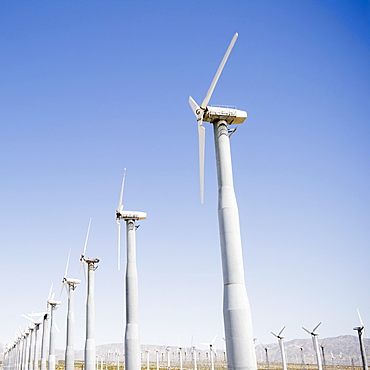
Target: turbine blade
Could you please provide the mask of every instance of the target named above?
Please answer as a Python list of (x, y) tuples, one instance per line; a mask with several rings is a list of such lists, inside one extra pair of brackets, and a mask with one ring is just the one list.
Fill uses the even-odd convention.
[(313, 334), (316, 330), (321, 324), (321, 322), (312, 330)]
[(206, 95), (201, 105), (201, 108), (205, 109), (209, 102), (215, 87), (221, 74), (224, 67), (229, 56), (238, 36), (238, 33), (235, 33), (223, 58), (220, 64), (212, 82)]
[(283, 331), (284, 330), (286, 326), (284, 326), (279, 333), (278, 336), (280, 336)]
[(190, 95), (189, 98), (189, 104), (193, 112), (198, 119), (198, 114), (197, 112), (199, 108), (198, 104), (195, 101)]
[(204, 164), (205, 144), (205, 128), (202, 124), (202, 121), (198, 121), (198, 131), (199, 151), (199, 161), (200, 181), (200, 203), (203, 204), (204, 198)]
[(27, 316), (23, 314), (21, 314), (21, 316), (34, 323), (36, 323), (35, 320), (34, 320), (30, 317)]
[(301, 328), (304, 329), (307, 333), (312, 334), (311, 331), (310, 331), (307, 329), (303, 327)]
[(274, 333), (272, 331), (271, 334), (272, 334), (276, 337), (277, 337), (279, 336)]
[(47, 300), (48, 302), (50, 300), (52, 292), (53, 284), (52, 282), (49, 292), (49, 294)]
[(66, 278), (68, 271), (68, 269), (70, 257), (71, 247), (69, 250), (67, 261), (66, 267), (65, 271), (64, 278)]
[(360, 313), (358, 308), (357, 307), (357, 311), (361, 326), (364, 327), (364, 326)]
[(84, 248), (82, 254), (83, 258), (85, 255), (86, 249), (88, 241), (89, 234), (90, 230), (91, 222), (91, 217), (89, 221), (88, 229), (85, 241)]
[(60, 333), (60, 330), (55, 320), (55, 328), (58, 333)]
[(213, 345), (217, 337), (217, 334), (213, 339), (211, 343), (213, 347)]
[(120, 195), (119, 200), (117, 211), (120, 212), (122, 206), (122, 202), (123, 196), (124, 186), (126, 173), (126, 169), (125, 167), (124, 172), (122, 180)]
[(120, 222), (118, 219), (117, 224), (117, 229), (118, 245), (118, 271), (120, 271), (120, 248), (121, 244), (120, 239)]

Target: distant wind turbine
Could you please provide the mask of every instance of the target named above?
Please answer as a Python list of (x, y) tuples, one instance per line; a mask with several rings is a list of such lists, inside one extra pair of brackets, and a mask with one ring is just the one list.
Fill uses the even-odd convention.
[(70, 255), (70, 249), (69, 252), (68, 257), (64, 276), (62, 282), (62, 290), (65, 286), (67, 292), (68, 298), (67, 318), (66, 333), (66, 339), (65, 362), (65, 370), (74, 370), (74, 326), (75, 322), (74, 317), (74, 291), (78, 285), (82, 282), (78, 279), (67, 278)]
[(50, 307), (50, 331), (49, 348), (48, 369), (49, 370), (55, 370), (55, 330), (56, 332), (55, 312), (57, 308), (57, 306), (61, 304), (61, 302), (59, 301), (55, 301), (54, 298), (54, 293), (51, 298), (48, 302), (48, 303)]
[(318, 370), (322, 370), (322, 363), (319, 349), (318, 338), (319, 333), (317, 333), (315, 332), (318, 327), (320, 326), (321, 322), (311, 331), (310, 331), (307, 329), (303, 327), (302, 327), (305, 331), (311, 335), (313, 343), (314, 350), (316, 355), (317, 367), (318, 365)]
[(85, 268), (84, 262), (88, 265), (87, 282), (87, 290), (86, 313), (86, 329), (85, 352), (85, 365), (84, 370), (95, 370), (96, 353), (95, 344), (95, 301), (94, 290), (95, 292), (94, 283), (94, 273), (97, 267), (95, 264), (99, 263), (99, 259), (90, 259), (85, 257), (86, 249), (90, 230), (91, 222), (91, 217), (90, 219), (87, 234), (86, 236), (84, 248), (80, 258), (81, 265)]
[(365, 328), (363, 323), (362, 320), (359, 310), (357, 309), (358, 314), (360, 322), (360, 326), (353, 328), (354, 331), (355, 329), (358, 333), (360, 348), (362, 362), (363, 368), (364, 370), (368, 370), (368, 367), (366, 354), (364, 342), (363, 337)]
[(217, 337), (217, 334), (212, 340), (210, 343), (201, 343), (204, 345), (209, 347), (210, 356), (211, 366), (211, 370), (214, 370), (214, 354), (215, 352), (214, 343)]
[(138, 281), (136, 259), (136, 230), (135, 221), (146, 219), (146, 213), (137, 211), (125, 211), (122, 202), (126, 170), (124, 170), (118, 206), (116, 212), (116, 219), (118, 230), (118, 255), (120, 258), (120, 221), (123, 220), (126, 222), (127, 258), (126, 273), (126, 318), (125, 341), (125, 370), (140, 370), (141, 368), (140, 344), (138, 322)]
[(204, 163), (205, 129), (202, 122), (209, 122), (213, 124), (215, 145), (218, 182), (218, 211), (224, 288), (223, 311), (228, 367), (229, 370), (257, 370), (257, 365), (253, 337), (251, 313), (245, 285), (243, 261), (238, 209), (233, 185), (232, 166), (230, 147), (230, 137), (237, 129), (229, 129), (229, 125), (243, 123), (247, 116), (247, 112), (232, 108), (208, 106), (215, 87), (238, 36), (237, 32), (233, 37), (203, 101), (200, 106), (195, 102), (193, 98), (189, 96), (189, 104), (195, 115), (198, 122), (199, 157), (200, 177), (200, 193), (201, 203), (203, 203), (204, 185)]
[(268, 351), (268, 347), (264, 345), (261, 343), (262, 346), (265, 352), (266, 364), (268, 370), (269, 368), (269, 362)]
[(283, 340), (285, 338), (282, 336), (281, 335), (286, 326), (284, 326), (278, 334), (271, 332), (278, 340), (279, 345), (282, 359), (282, 368), (283, 370), (287, 370), (287, 365), (285, 352)]

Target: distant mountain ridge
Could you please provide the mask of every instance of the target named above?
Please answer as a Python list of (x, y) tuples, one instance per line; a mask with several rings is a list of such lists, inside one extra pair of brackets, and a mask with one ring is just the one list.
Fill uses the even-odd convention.
[[(345, 335), (336, 337), (319, 339), (319, 343), (324, 347), (325, 360), (327, 365), (350, 365), (361, 366), (359, 343), (358, 336)], [(311, 339), (294, 339), (284, 343), (287, 361), (289, 363), (302, 363), (301, 351), (299, 347), (303, 347), (303, 352), (306, 365), (316, 363), (313, 347)], [(145, 363), (148, 350), (150, 363), (156, 360), (158, 350), (158, 359), (162, 362), (167, 361), (167, 352), (165, 348), (170, 347), (170, 356), (171, 362), (178, 362), (178, 346), (156, 345), (149, 345), (141, 344), (142, 360)], [(115, 353), (119, 353), (120, 361), (123, 361), (124, 347), (123, 343), (112, 343), (96, 346), (96, 354), (99, 359), (104, 358), (103, 360), (116, 361)], [(258, 362), (265, 362), (266, 360), (264, 347), (267, 347), (269, 362), (281, 363), (281, 356), (278, 342), (275, 343), (263, 344), (256, 344), (256, 354)], [(200, 348), (196, 348), (198, 359), (203, 362), (208, 360), (208, 351), (204, 345)], [(190, 347), (182, 347), (182, 358), (184, 362), (192, 360), (192, 352)], [(370, 363), (370, 339), (366, 338), (364, 340), (367, 357)], [(64, 349), (56, 349), (56, 361), (64, 360)], [(75, 361), (83, 361), (83, 350), (75, 350)], [(221, 360), (225, 357), (224, 350), (217, 349), (216, 355), (216, 359)], [(3, 348), (3, 344), (0, 344), (1, 358), (2, 361)]]

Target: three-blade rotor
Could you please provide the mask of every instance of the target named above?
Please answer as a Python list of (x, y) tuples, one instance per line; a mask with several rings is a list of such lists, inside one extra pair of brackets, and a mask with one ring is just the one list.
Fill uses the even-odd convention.
[(235, 33), (223, 58), (219, 66), (211, 84), (203, 101), (199, 107), (198, 105), (190, 95), (189, 100), (189, 104), (195, 115), (197, 119), (198, 123), (199, 166), (200, 176), (200, 202), (203, 203), (204, 199), (204, 163), (205, 141), (205, 129), (203, 125), (204, 117), (207, 110), (207, 106), (210, 100), (216, 85), (222, 72), (228, 58), (235, 43), (239, 33)]
[(272, 332), (271, 333), (276, 337), (279, 339), (283, 339), (284, 337), (281, 336), (282, 333), (286, 327), (285, 325), (278, 334), (276, 334)]
[(121, 243), (120, 238), (121, 240), (120, 233), (120, 221), (122, 217), (123, 208), (124, 208), (122, 203), (123, 197), (124, 188), (126, 173), (126, 169), (125, 167), (122, 181), (121, 188), (118, 206), (116, 212), (117, 233), (118, 245), (117, 254), (118, 252), (118, 272), (120, 269), (120, 251)]
[(319, 335), (319, 334), (315, 332), (317, 328), (321, 325), (321, 322), (318, 322), (320, 323), (316, 325), (312, 331), (310, 331), (304, 327), (302, 327), (305, 331), (313, 336), (315, 336)]

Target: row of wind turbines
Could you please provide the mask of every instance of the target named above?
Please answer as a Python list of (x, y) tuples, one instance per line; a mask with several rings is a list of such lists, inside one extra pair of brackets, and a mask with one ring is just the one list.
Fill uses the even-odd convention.
[[(319, 344), (319, 340), (318, 339), (319, 333), (316, 331), (321, 324), (321, 321), (311, 331), (302, 326), (302, 329), (311, 335), (316, 361), (317, 366), (318, 370), (323, 370), (323, 362), (325, 362), (325, 357), (324, 348), (323, 344)], [(368, 366), (364, 342), (363, 337), (365, 328), (360, 314), (358, 310), (357, 310), (359, 318), (361, 325), (352, 329), (358, 331), (359, 342), (362, 364), (363, 370), (368, 370)], [(287, 370), (287, 365), (286, 354), (284, 346), (284, 338), (282, 334), (286, 326), (284, 326), (277, 335), (273, 332), (270, 333), (277, 338), (280, 350), (282, 367), (282, 370)], [(269, 364), (268, 352), (268, 348), (266, 346), (262, 345), (264, 349), (266, 358), (266, 363)], [(303, 346), (298, 346), (301, 353), (302, 365), (304, 362)]]

